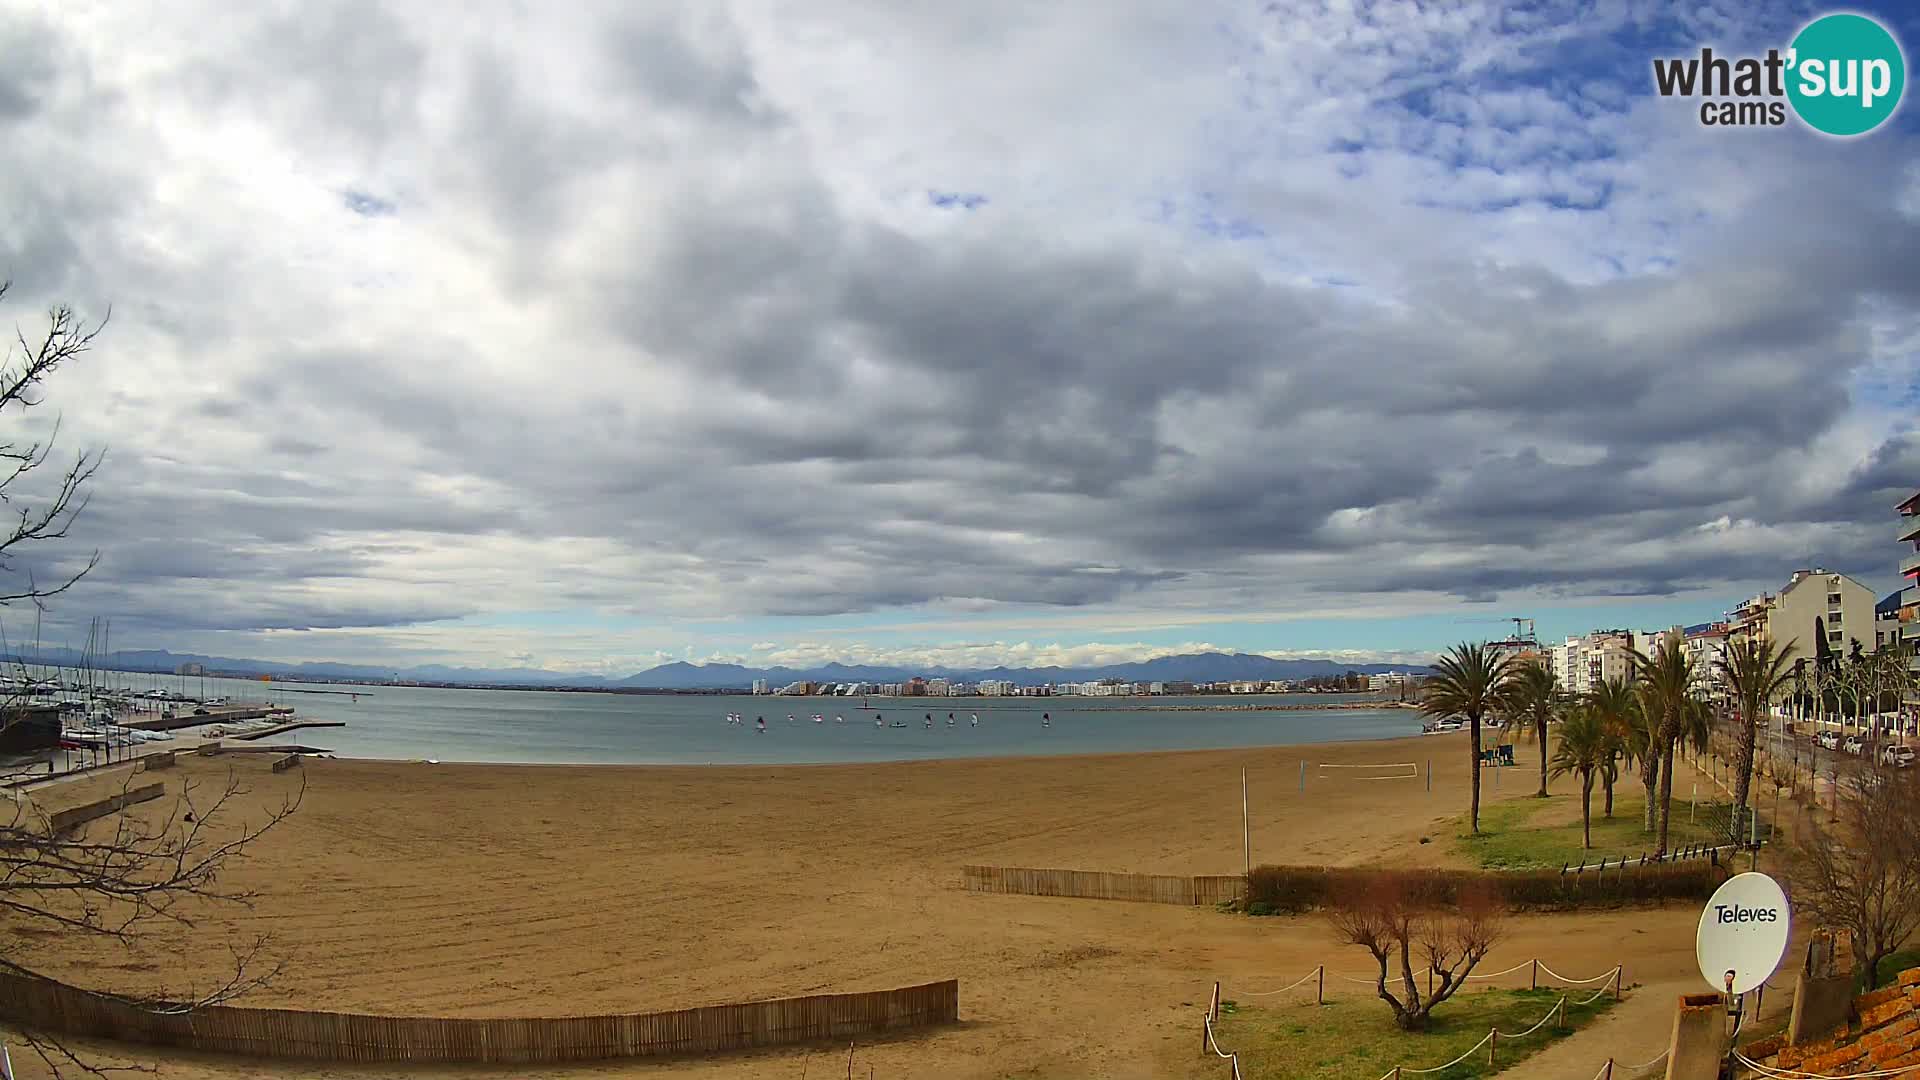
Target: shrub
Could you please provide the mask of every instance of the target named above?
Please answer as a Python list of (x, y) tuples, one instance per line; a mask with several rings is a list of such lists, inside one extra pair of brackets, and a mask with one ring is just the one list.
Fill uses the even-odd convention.
[[(1510, 872), (1435, 870), (1419, 874), (1416, 885), (1423, 901), (1443, 905), (1457, 904), (1463, 886), (1487, 881), (1507, 908), (1514, 911), (1571, 909), (1706, 899), (1728, 875), (1728, 870), (1705, 861), (1563, 874), (1557, 870)], [(1339, 868), (1292, 866), (1257, 866), (1249, 877), (1246, 909), (1253, 914), (1263, 905), (1272, 913), (1296, 914), (1324, 906), (1329, 896), (1354, 881), (1380, 874), (1380, 868)]]

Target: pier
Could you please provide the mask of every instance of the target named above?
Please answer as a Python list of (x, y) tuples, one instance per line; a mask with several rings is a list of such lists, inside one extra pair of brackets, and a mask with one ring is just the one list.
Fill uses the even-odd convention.
[(293, 715), (295, 711), (290, 705), (220, 708), (198, 713), (178, 713), (128, 721), (123, 726), (150, 731), (165, 731), (231, 722)]

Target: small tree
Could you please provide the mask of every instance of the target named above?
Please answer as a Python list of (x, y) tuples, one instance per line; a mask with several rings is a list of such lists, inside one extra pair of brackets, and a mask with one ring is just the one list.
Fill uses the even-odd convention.
[[(1595, 715), (1607, 735), (1606, 754), (1601, 767), (1600, 776), (1604, 789), (1604, 816), (1611, 818), (1613, 813), (1613, 787), (1619, 775), (1621, 763), (1639, 760), (1640, 747), (1645, 746), (1644, 725), (1639, 723), (1638, 701), (1628, 681), (1616, 679), (1603, 681), (1588, 692), (1582, 706)], [(1648, 802), (1651, 807), (1652, 799), (1650, 787)]]
[[(1366, 948), (1377, 963), (1376, 992), (1392, 1009), (1396, 1025), (1404, 1031), (1423, 1031), (1429, 1027), (1432, 1010), (1452, 996), (1503, 935), (1504, 909), (1488, 884), (1479, 881), (1463, 885), (1449, 906), (1436, 876), (1408, 871), (1383, 871), (1357, 878), (1329, 901), (1326, 913), (1340, 941)], [(1431, 991), (1422, 994), (1421, 974), (1431, 975)]]
[(1514, 671), (1504, 703), (1504, 725), (1522, 736), (1531, 736), (1540, 748), (1539, 785), (1536, 797), (1547, 798), (1549, 776), (1548, 753), (1549, 725), (1564, 714), (1567, 698), (1552, 667), (1543, 660), (1523, 662)]
[(1847, 931), (1853, 939), (1856, 978), (1870, 986), (1882, 960), (1901, 948), (1920, 928), (1920, 782), (1905, 774), (1867, 769), (1854, 772), (1838, 793), (1836, 812), (1824, 826), (1809, 815), (1789, 854), (1788, 875), (1796, 908), (1814, 924)]
[(1737, 843), (1751, 791), (1758, 726), (1765, 721), (1772, 703), (1790, 688), (1795, 677), (1791, 644), (1781, 649), (1769, 640), (1743, 641), (1729, 647), (1719, 662), (1718, 675), (1725, 690), (1736, 706), (1736, 766), (1729, 834)]
[(1573, 710), (1562, 722), (1560, 739), (1551, 760), (1551, 773), (1556, 777), (1572, 774), (1577, 775), (1581, 782), (1583, 829), (1583, 848), (1591, 848), (1591, 802), (1596, 773), (1603, 769), (1613, 752), (1612, 736), (1596, 713), (1590, 708), (1582, 706)]

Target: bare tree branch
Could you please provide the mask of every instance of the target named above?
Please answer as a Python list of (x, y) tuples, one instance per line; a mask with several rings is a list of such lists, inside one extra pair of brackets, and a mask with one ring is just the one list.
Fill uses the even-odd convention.
[[(1429, 1026), (1432, 1010), (1455, 994), (1503, 935), (1504, 909), (1485, 883), (1465, 883), (1449, 907), (1436, 878), (1416, 871), (1382, 871), (1356, 878), (1328, 905), (1327, 916), (1339, 940), (1366, 948), (1376, 961), (1375, 993), (1392, 1008), (1396, 1024), (1404, 1030), (1424, 1030)], [(1427, 973), (1432, 979), (1430, 991), (1423, 995), (1418, 975)], [(1391, 967), (1398, 967), (1398, 989), (1390, 988)]]
[[(15, 549), (32, 542), (65, 539), (73, 523), (88, 503), (86, 489), (103, 459), (104, 450), (82, 450), (48, 495), (32, 501), (22, 496), (17, 485), (50, 461), (61, 425), (57, 421), (45, 440), (22, 443), (10, 439), (0, 440), (0, 482), (0, 506), (12, 512), (7, 524), (0, 524), (0, 575), (12, 571)], [(90, 326), (67, 305), (56, 305), (47, 312), (45, 329), (33, 339), (16, 327), (15, 340), (0, 357), (0, 415), (13, 405), (24, 411), (42, 404), (37, 389), (61, 366), (88, 352), (112, 315)], [(24, 600), (39, 606), (46, 599), (64, 592), (96, 566), (100, 555), (94, 551), (83, 568), (43, 585), (28, 573), (25, 585), (0, 591), (0, 606)], [(8, 293), (12, 283), (0, 281), (0, 300)]]
[(1920, 930), (1920, 782), (1906, 773), (1866, 766), (1854, 768), (1842, 783), (1835, 814), (1827, 824), (1806, 820), (1789, 855), (1788, 875), (1794, 903), (1816, 925), (1847, 932), (1852, 937), (1857, 977), (1870, 985), (1881, 960), (1897, 951)]

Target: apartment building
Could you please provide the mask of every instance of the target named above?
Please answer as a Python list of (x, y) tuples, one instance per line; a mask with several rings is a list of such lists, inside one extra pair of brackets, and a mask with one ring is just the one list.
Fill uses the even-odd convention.
[(1692, 665), (1694, 690), (1704, 697), (1710, 698), (1722, 693), (1721, 671), (1726, 654), (1731, 627), (1725, 620), (1685, 627), (1683, 631), (1685, 648)]
[(1849, 653), (1855, 640), (1865, 652), (1875, 649), (1875, 596), (1869, 588), (1849, 576), (1815, 568), (1797, 570), (1778, 594), (1761, 594), (1741, 604), (1728, 614), (1729, 644), (1749, 640), (1770, 640), (1796, 658), (1816, 656), (1823, 638), (1826, 648), (1835, 653)]
[[(1898, 568), (1905, 581), (1896, 615), (1901, 627), (1901, 642), (1913, 659), (1909, 661), (1916, 672), (1920, 672), (1920, 492), (1915, 492), (1895, 508), (1901, 517), (1899, 542), (1903, 545), (1904, 554)], [(1920, 704), (1920, 688), (1907, 698), (1910, 704)]]

